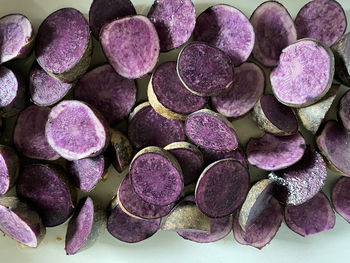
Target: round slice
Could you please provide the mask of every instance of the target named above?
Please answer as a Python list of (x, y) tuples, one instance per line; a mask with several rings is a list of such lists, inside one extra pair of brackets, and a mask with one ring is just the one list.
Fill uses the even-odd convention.
[(40, 217), (37, 212), (28, 205), (20, 200), (16, 197), (0, 197), (0, 230), (5, 234), (9, 236), (18, 242), (29, 247), (36, 248), (40, 243), (43, 239), (46, 233), (46, 229), (42, 222)]
[(176, 69), (176, 62), (171, 61), (161, 64), (154, 72), (148, 86), (147, 94), (150, 103), (157, 113), (169, 119), (180, 120), (184, 121), (186, 119), (187, 115), (204, 107), (207, 101), (207, 97), (202, 97), (194, 94), (184, 87), (178, 76)]
[(238, 146), (238, 140), (235, 132), (231, 123), (223, 116), (210, 110), (204, 109), (193, 113), (187, 118), (185, 125), (185, 129), (186, 133), (190, 140), (199, 146), (213, 150), (222, 151), (228, 151), (235, 150)]
[(49, 144), (45, 136), (45, 126), (47, 122), (49, 113), (50, 113), (50, 108), (46, 107), (40, 107), (35, 105), (31, 105), (23, 111), (19, 115), (14, 131), (14, 138), (13, 136), (14, 143), (18, 151), (22, 153), (25, 156), (29, 158), (47, 160), (57, 160), (61, 156), (53, 150)]
[(15, 183), (17, 179), (19, 173), (20, 167), (19, 159), (16, 153), (9, 147), (4, 145), (0, 145), (0, 196), (6, 194), (11, 188)]
[(133, 149), (129, 140), (126, 136), (119, 131), (115, 129), (111, 128), (110, 130), (111, 136), (111, 145), (112, 153), (111, 162), (113, 166), (117, 171), (119, 173), (121, 173), (130, 163), (132, 159), (133, 155)]
[(248, 162), (252, 165), (264, 170), (271, 171), (283, 169), (288, 167), (294, 164), (300, 160), (305, 152), (306, 144), (304, 139), (300, 133), (288, 136), (277, 136), (267, 133), (265, 133), (262, 137), (258, 138), (251, 138), (248, 143), (246, 150)]
[(105, 121), (99, 113), (95, 112), (86, 104), (82, 102), (74, 100), (66, 100), (61, 102), (51, 109), (45, 129), (45, 135), (49, 144), (59, 155), (68, 160), (76, 160), (89, 157), (97, 156), (105, 150), (109, 142), (109, 133)]
[(333, 206), (336, 212), (343, 217), (346, 221), (350, 223), (350, 178), (345, 177), (341, 177), (336, 183), (333, 187), (332, 192), (331, 198)]
[(241, 65), (235, 69), (234, 79), (232, 86), (228, 91), (216, 96), (211, 97), (211, 102), (214, 109), (226, 117), (232, 118), (236, 118), (242, 116), (251, 110), (262, 95), (264, 91), (265, 85), (265, 75), (263, 71), (260, 67), (253, 63), (248, 63), (248, 62)]
[(296, 117), (292, 109), (282, 104), (272, 95), (268, 94), (261, 97), (254, 107), (253, 118), (256, 122), (260, 128), (269, 133), (281, 136), (289, 135), (294, 134), (298, 131), (298, 122)]
[(174, 202), (179, 198), (183, 188), (184, 183), (183, 180), (183, 174), (180, 166), (177, 160), (168, 152), (158, 147), (151, 146), (145, 148), (137, 153), (131, 162), (129, 172), (132, 184), (136, 193), (145, 201), (155, 205), (168, 205)]
[(328, 199), (323, 192), (319, 192), (312, 198), (306, 202), (300, 205), (295, 206), (293, 205), (287, 205), (284, 212), (285, 220), (286, 224), (291, 230), (304, 237), (322, 232), (333, 228), (335, 224), (335, 215)]
[(229, 55), (234, 65), (237, 66), (246, 61), (253, 50), (255, 38), (254, 29), (246, 16), (239, 10), (229, 5), (219, 4), (210, 7), (200, 14), (197, 19), (194, 34), (194, 39), (197, 41), (203, 41), (215, 46), (222, 50)]
[(311, 39), (302, 39), (290, 45), (283, 50), (279, 61), (279, 65), (271, 72), (270, 77), (271, 84), (274, 94), (279, 101), (287, 106), (296, 107), (302, 107), (310, 105), (321, 99), (328, 91), (332, 84), (334, 72), (334, 57), (332, 52), (324, 43)]
[(350, 131), (350, 93), (348, 90), (342, 97), (340, 100), (339, 105), (338, 114), (341, 121), (343, 125), (346, 130)]
[(233, 159), (241, 163), (244, 167), (248, 168), (248, 164), (244, 153), (241, 149), (237, 148), (236, 150), (228, 151), (217, 151), (206, 148), (202, 148), (200, 149), (203, 155), (206, 166), (216, 161), (224, 159)]
[(233, 81), (233, 67), (230, 58), (221, 50), (207, 44), (200, 42), (194, 42), (185, 46), (180, 52), (178, 56), (177, 67), (178, 76), (186, 88), (193, 93), (200, 96), (208, 96), (217, 95), (230, 88)]
[(217, 161), (205, 168), (197, 182), (195, 193), (196, 203), (199, 209), (208, 216), (214, 218), (224, 217), (234, 212), (234, 210), (242, 204), (245, 198), (249, 188), (249, 174), (246, 168), (240, 163), (232, 159), (225, 159), (223, 160)]
[(152, 107), (149, 102), (144, 102), (136, 107), (133, 111), (129, 116), (128, 135), (129, 140), (135, 148), (143, 148), (147, 146), (155, 146), (164, 147), (172, 142), (183, 141), (185, 140), (185, 131), (183, 123), (180, 121), (167, 119), (157, 113)]

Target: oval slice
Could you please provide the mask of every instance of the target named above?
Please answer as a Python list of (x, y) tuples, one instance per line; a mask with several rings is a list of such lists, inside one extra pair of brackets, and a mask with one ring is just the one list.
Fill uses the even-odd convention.
[(111, 128), (110, 130), (111, 136), (111, 150), (112, 154), (111, 158), (111, 162), (113, 166), (117, 171), (119, 173), (121, 173), (130, 163), (132, 159), (133, 155), (133, 149), (129, 140), (126, 136), (119, 131), (115, 129)]
[(350, 178), (345, 177), (341, 177), (332, 188), (331, 198), (333, 206), (336, 212), (343, 217), (346, 221), (350, 223)]
[(339, 108), (338, 113), (340, 119), (343, 125), (346, 130), (350, 131), (350, 93), (348, 90), (342, 97), (340, 100), (339, 104)]
[(0, 145), (0, 196), (6, 194), (16, 182), (19, 172), (20, 168), (20, 164), (19, 159), (16, 153), (9, 147), (4, 145)]

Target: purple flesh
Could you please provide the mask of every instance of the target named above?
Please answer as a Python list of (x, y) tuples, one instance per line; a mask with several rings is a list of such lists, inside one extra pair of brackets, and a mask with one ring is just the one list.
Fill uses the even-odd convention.
[(172, 142), (183, 141), (185, 140), (185, 132), (183, 122), (174, 120), (169, 120), (163, 117), (154, 111), (152, 107), (147, 103), (140, 105), (141, 109), (136, 112), (131, 118), (129, 122), (128, 131), (128, 136), (131, 142), (135, 148), (143, 148), (147, 146), (155, 146), (164, 147)]
[(287, 205), (285, 208), (285, 221), (287, 225), (291, 230), (304, 237), (322, 232), (333, 228), (335, 223), (335, 216), (330, 203), (327, 197), (323, 192), (319, 192), (312, 198), (306, 202), (300, 205), (295, 206), (293, 205)]
[(51, 109), (46, 125), (45, 132), (46, 137), (51, 147), (64, 158), (68, 160), (75, 160), (99, 155), (105, 148), (108, 143), (108, 134), (103, 120), (99, 118), (89, 106), (79, 101), (71, 100), (66, 100), (61, 102)]
[(17, 155), (10, 147), (2, 145), (0, 145), (0, 195), (3, 195), (7, 193), (14, 184), (16, 182), (18, 175), (20, 167), (20, 165), (19, 160)]
[(77, 10), (73, 8), (64, 8), (56, 11), (48, 16), (42, 23), (39, 28), (36, 40), (36, 44), (35, 51), (37, 60), (41, 67), (47, 71), (56, 74), (65, 72), (73, 68), (80, 60), (88, 47), (90, 34), (87, 22), (83, 15)]
[(233, 159), (239, 162), (246, 168), (248, 168), (248, 164), (245, 156), (243, 152), (238, 148), (236, 150), (228, 151), (217, 151), (206, 148), (202, 148), (200, 149), (203, 155), (206, 166), (216, 161), (223, 159), (229, 159), (227, 158)]
[(216, 48), (200, 42), (194, 42), (185, 46), (180, 53), (178, 58), (177, 67), (178, 75), (187, 88), (194, 93), (198, 95), (205, 96), (216, 95), (229, 88), (233, 80), (233, 69), (230, 58), (222, 51)]
[(229, 55), (234, 65), (237, 66), (246, 61), (252, 52), (254, 45), (255, 37), (253, 28), (248, 19), (241, 11), (231, 6), (223, 4), (211, 6), (198, 16), (194, 33), (194, 39), (197, 41), (203, 41), (215, 46), (222, 50)]
[(44, 70), (36, 63), (34, 63), (30, 72), (29, 90), (31, 99), (36, 105), (41, 106), (49, 106), (56, 103), (62, 99), (66, 95), (73, 85), (69, 83), (64, 83), (50, 75)]
[(216, 162), (207, 167), (202, 173), (197, 183), (195, 192), (196, 204), (201, 211), (208, 216), (214, 218), (224, 217), (234, 212), (234, 210), (242, 204), (245, 198), (249, 188), (249, 175), (247, 169), (237, 161), (230, 159), (225, 159)]
[(336, 183), (333, 187), (332, 192), (332, 200), (333, 206), (336, 212), (343, 217), (346, 221), (350, 223), (350, 178), (345, 177), (341, 177)]
[(346, 130), (350, 131), (350, 93), (348, 90), (342, 97), (339, 103), (339, 112), (338, 110), (339, 117), (343, 125)]
[(52, 149), (47, 140), (45, 136), (45, 126), (47, 122), (49, 113), (51, 109), (47, 107), (40, 107), (35, 105), (31, 105), (23, 111), (21, 113), (18, 118), (14, 131), (14, 143), (18, 151), (22, 153), (25, 156), (29, 158), (47, 160), (57, 160), (61, 156)]
[(160, 45), (160, 51), (164, 52), (169, 51), (180, 46), (188, 41), (193, 31), (195, 26), (196, 20), (195, 8), (191, 0), (155, 0), (147, 15), (154, 25), (157, 31), (159, 37)]
[(22, 171), (17, 182), (17, 188), (16, 186), (17, 195), (27, 201), (35, 207), (41, 217), (45, 226), (51, 227), (59, 225), (65, 222), (71, 215), (75, 206), (76, 198), (75, 190), (69, 183), (67, 176), (61, 171), (54, 170), (48, 166), (35, 164), (33, 165), (26, 166)]
[(297, 31), (298, 39), (305, 38), (313, 38), (319, 40), (323, 42), (329, 46), (333, 45), (346, 31), (347, 23), (346, 16), (344, 11), (340, 4), (336, 1), (330, 0), (315, 0), (310, 2), (303, 6), (297, 15), (295, 21), (295, 26)]
[(150, 237), (155, 234), (158, 230), (160, 226), (161, 219), (154, 219), (150, 220), (138, 219), (130, 216), (124, 213), (121, 209), (118, 204), (114, 208), (108, 218), (107, 225), (107, 229), (110, 234), (117, 239), (124, 242), (130, 243), (134, 243), (142, 241)]
[(270, 243), (275, 236), (281, 225), (283, 218), (283, 212), (281, 207), (279, 203), (276, 199), (272, 197), (267, 205), (256, 221), (247, 231), (243, 231), (239, 223), (238, 214), (234, 217), (233, 230), (234, 237), (237, 242), (243, 245), (247, 245), (255, 247), (261, 249), (265, 246)]
[(186, 133), (190, 140), (191, 140), (199, 146), (213, 150), (222, 151), (228, 151), (235, 150), (238, 146), (238, 140), (235, 132), (232, 128), (230, 123), (226, 120), (223, 120), (224, 117), (220, 118), (217, 114), (209, 110), (202, 110), (194, 113), (189, 116), (186, 121), (185, 126)]
[(268, 67), (277, 66), (278, 64), (280, 55), (283, 49), (297, 40), (297, 34), (293, 20), (285, 7), (280, 3), (273, 1), (267, 1), (258, 6), (251, 17), (250, 21), (254, 29), (256, 39), (253, 51), (254, 58), (256, 59), (264, 65)]
[(303, 158), (298, 162), (292, 166), (284, 170), (278, 171), (276, 173), (277, 176), (272, 175), (268, 177), (277, 183), (287, 188), (288, 193), (286, 200), (279, 200), (287, 204), (298, 205), (303, 203), (310, 199), (316, 194), (320, 191), (326, 180), (327, 174), (326, 166), (322, 157), (320, 154), (312, 150), (309, 146), (305, 151)]
[(160, 206), (151, 204), (145, 201), (136, 194), (132, 185), (129, 174), (127, 174), (120, 185), (118, 191), (118, 200), (120, 203), (119, 205), (121, 206), (130, 214), (143, 219), (153, 219), (162, 217), (166, 215), (170, 212), (174, 205), (172, 204), (164, 206)]
[(120, 75), (126, 78), (133, 79), (139, 78), (151, 71), (155, 66), (158, 60), (159, 52), (159, 39), (155, 27), (148, 18), (140, 15), (137, 15), (115, 20), (102, 28), (100, 32), (100, 39), (102, 48), (107, 58), (112, 66), (116, 71)]
[(89, 14), (89, 24), (92, 32), (94, 36), (98, 39), (101, 28), (106, 24), (110, 22), (115, 19), (131, 15), (135, 15), (136, 11), (131, 1), (129, 0), (93, 0), (93, 1), (90, 7)]
[(265, 76), (263, 71), (260, 67), (253, 63), (245, 63), (235, 69), (234, 79), (232, 86), (228, 91), (216, 96), (211, 97), (212, 107), (218, 112), (227, 117), (237, 118), (245, 114), (251, 110), (254, 106), (263, 93), (265, 86)]
[(160, 65), (152, 75), (152, 87), (156, 96), (158, 100), (163, 106), (172, 111), (177, 113), (184, 114), (189, 114), (203, 108), (207, 101), (207, 97), (202, 97), (194, 94), (184, 87), (177, 74), (176, 67), (176, 62), (167, 62)]
[(279, 60), (279, 64), (271, 73), (270, 78), (273, 91), (277, 99), (284, 104), (296, 107), (306, 106), (311, 104), (321, 98), (328, 90), (330, 88), (334, 72), (334, 58), (332, 53), (322, 44), (313, 40), (301, 40), (289, 46), (283, 50)]
[(137, 89), (134, 81), (124, 78), (115, 72), (113, 68), (108, 64), (97, 67), (80, 78), (74, 89), (74, 95), (77, 100), (84, 101), (97, 109), (105, 118), (111, 124), (117, 121), (120, 121), (127, 117), (136, 101), (136, 97)]
[(299, 161), (302, 157), (306, 148), (305, 141), (301, 134), (298, 133), (294, 135), (286, 136), (275, 136), (271, 134), (265, 133), (263, 137), (257, 138), (253, 138), (248, 142), (246, 151), (247, 155), (248, 162), (253, 165), (261, 169), (270, 171), (279, 170), (290, 166)]

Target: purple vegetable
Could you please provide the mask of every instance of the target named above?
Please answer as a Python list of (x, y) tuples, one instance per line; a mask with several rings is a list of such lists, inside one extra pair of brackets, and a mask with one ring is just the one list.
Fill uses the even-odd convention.
[(284, 214), (285, 216), (285, 221), (287, 225), (291, 230), (304, 237), (322, 232), (333, 228), (335, 223), (335, 216), (330, 203), (327, 197), (323, 192), (319, 192), (312, 198), (306, 202), (300, 205), (295, 206), (293, 205), (286, 205)]
[(22, 58), (26, 57), (32, 51), (34, 36), (34, 31), (32, 26), (30, 22), (27, 17), (21, 14), (10, 14), (0, 18), (0, 51), (1, 49), (0, 58), (0, 64), (1, 64), (13, 59)]
[(239, 162), (245, 167), (248, 169), (248, 164), (245, 155), (241, 149), (237, 148), (236, 150), (228, 151), (219, 151), (213, 150), (206, 148), (200, 148), (204, 158), (205, 164), (208, 165), (216, 161), (224, 159), (233, 159)]
[(84, 75), (84, 76), (80, 78), (74, 89), (74, 95), (77, 100), (80, 100), (85, 102), (96, 108), (105, 118), (111, 124), (117, 121), (120, 121), (127, 117), (136, 101), (136, 95), (137, 91), (135, 83), (133, 80), (126, 79), (116, 73), (112, 67), (108, 64), (97, 67)]
[(312, 104), (321, 99), (328, 91), (331, 87), (334, 73), (334, 57), (332, 51), (324, 44), (313, 39), (302, 39), (290, 45), (283, 50), (279, 61), (279, 65), (271, 72), (270, 79), (274, 94), (279, 101), (287, 106), (296, 107), (304, 107)]
[(295, 26), (297, 31), (298, 39), (303, 38), (312, 38), (323, 42), (329, 46), (333, 45), (346, 31), (347, 23), (346, 16), (344, 11), (340, 4), (336, 1), (332, 0), (315, 0), (308, 3), (301, 8), (295, 19)]
[(46, 229), (42, 222), (42, 221), (37, 212), (25, 203), (20, 201), (17, 197), (0, 197), (0, 230), (10, 237), (24, 245), (34, 248), (38, 247), (38, 246), (43, 239), (46, 233)]
[(162, 64), (155, 70), (149, 83), (147, 92), (149, 101), (150, 103), (157, 113), (169, 119), (180, 120), (184, 121), (189, 114), (203, 108), (207, 102), (207, 98), (199, 96), (194, 94), (184, 87), (178, 76), (176, 69), (176, 62), (171, 61)]
[(335, 60), (335, 79), (340, 82), (340, 83), (349, 87), (350, 85), (350, 34), (346, 32), (333, 46), (332, 44), (331, 48), (334, 54)]
[(69, 180), (64, 170), (60, 167), (52, 165), (33, 164), (28, 166), (27, 166), (22, 170), (17, 182), (16, 190), (18, 197), (28, 201), (28, 203), (34, 206), (41, 217), (45, 226), (50, 227), (59, 225), (65, 222), (71, 215), (75, 206), (76, 200), (76, 191), (75, 189)]
[(47, 122), (49, 113), (50, 113), (50, 108), (46, 107), (40, 107), (35, 105), (31, 105), (21, 112), (18, 118), (14, 131), (14, 143), (18, 151), (22, 153), (25, 156), (29, 158), (47, 160), (57, 160), (61, 156), (53, 150), (49, 144), (45, 136), (45, 126)]
[(3, 195), (7, 193), (15, 183), (17, 179), (19, 172), (20, 166), (19, 159), (16, 153), (9, 147), (4, 145), (0, 145), (0, 195)]
[(250, 55), (253, 49), (255, 39), (254, 30), (247, 17), (239, 10), (229, 5), (219, 4), (210, 7), (200, 14), (197, 19), (194, 34), (194, 39), (197, 41), (204, 41), (219, 48), (229, 55), (234, 65), (237, 66), (246, 61)]
[(39, 28), (36, 42), (35, 51), (37, 61), (42, 68), (52, 76), (64, 82), (73, 82), (86, 72), (87, 69), (90, 64), (92, 52), (92, 40), (90, 34), (90, 30), (87, 22), (83, 15), (77, 10), (73, 8), (62, 8), (49, 15), (42, 23)]
[(136, 15), (115, 20), (102, 28), (100, 32), (100, 39), (103, 51), (112, 66), (118, 74), (126, 78), (133, 79), (139, 78), (145, 75), (153, 69), (158, 61), (159, 51), (159, 40), (156, 29), (152, 23), (148, 18), (141, 15)]
[(201, 211), (208, 216), (214, 218), (224, 217), (234, 212), (234, 210), (242, 204), (245, 198), (249, 188), (249, 174), (247, 169), (240, 163), (232, 159), (222, 159), (224, 160), (217, 161), (206, 167), (203, 171), (197, 183), (195, 192), (196, 204)]
[(130, 165), (129, 172), (133, 187), (136, 193), (145, 201), (155, 205), (168, 205), (174, 202), (179, 198), (183, 188), (183, 174), (180, 166), (177, 160), (168, 152), (158, 147), (151, 146), (145, 148), (137, 153), (134, 157)]
[(117, 171), (119, 173), (121, 173), (130, 163), (132, 159), (133, 155), (133, 149), (129, 140), (126, 136), (119, 131), (115, 129), (111, 128), (110, 130), (111, 136), (111, 147), (112, 153), (111, 162), (113, 166)]
[(223, 116), (210, 110), (204, 109), (193, 113), (189, 115), (186, 121), (185, 126), (186, 133), (190, 140), (191, 140), (196, 144), (202, 147), (212, 149), (210, 150), (224, 151), (228, 151), (235, 150), (238, 146), (238, 140), (235, 132), (231, 123)]
[(262, 137), (258, 138), (251, 138), (248, 143), (246, 150), (248, 162), (253, 165), (261, 169), (266, 170), (273, 171), (283, 169), (288, 167), (299, 161), (302, 157), (304, 153), (306, 146), (304, 139), (300, 133), (288, 136), (276, 136), (271, 134), (265, 133)]
[(292, 18), (286, 8), (281, 3), (274, 1), (266, 1), (257, 7), (251, 17), (250, 21), (254, 29), (256, 39), (253, 51), (254, 58), (267, 67), (278, 66), (279, 58), (283, 49), (297, 40), (297, 32)]
[(340, 119), (343, 125), (346, 130), (350, 131), (350, 93), (348, 90), (342, 97), (340, 100), (339, 104), (339, 108), (338, 113)]
[(100, 114), (94, 111), (86, 104), (82, 102), (74, 100), (66, 100), (61, 102), (51, 109), (45, 129), (45, 135), (51, 147), (64, 158), (68, 160), (76, 160), (84, 158), (96, 156), (103, 152), (108, 145), (109, 139), (109, 132), (104, 120)]
[(346, 221), (350, 223), (350, 178), (345, 177), (341, 177), (336, 183), (333, 187), (331, 197), (333, 206), (336, 212), (343, 217)]
[(221, 50), (207, 44), (200, 42), (193, 42), (186, 45), (180, 52), (178, 56), (177, 67), (178, 76), (186, 88), (196, 95), (203, 96), (208, 96), (217, 95), (230, 88), (233, 81), (233, 67), (230, 58)]
[(90, 7), (89, 14), (89, 24), (92, 32), (94, 36), (98, 39), (101, 28), (106, 24), (110, 22), (115, 19), (131, 15), (135, 15), (136, 11), (131, 1), (129, 0), (93, 0), (93, 1)]
[(163, 117), (154, 111), (149, 102), (145, 102), (138, 105), (129, 116), (128, 135), (130, 141), (135, 148), (141, 148), (152, 145), (155, 146), (164, 147), (172, 142), (183, 141), (185, 140), (185, 132), (183, 122), (174, 120), (169, 120)]
[(294, 134), (298, 131), (298, 122), (292, 110), (288, 107), (282, 104), (272, 95), (268, 94), (262, 96), (254, 107), (253, 118), (256, 122), (260, 128), (269, 133), (281, 136), (289, 135)]

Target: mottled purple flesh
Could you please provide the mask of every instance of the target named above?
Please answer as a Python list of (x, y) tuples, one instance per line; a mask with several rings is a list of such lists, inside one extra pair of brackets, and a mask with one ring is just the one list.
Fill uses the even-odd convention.
[(237, 148), (236, 150), (228, 151), (217, 151), (206, 148), (200, 148), (201, 151), (203, 155), (205, 164), (208, 165), (216, 161), (224, 159), (233, 159), (239, 162), (246, 168), (248, 168), (248, 163), (246, 157), (244, 153), (241, 149)]
[(4, 145), (0, 145), (0, 196), (6, 194), (16, 182), (19, 172), (20, 168), (20, 164), (19, 159), (16, 153), (9, 147)]
[(340, 120), (346, 130), (350, 131), (350, 93), (348, 90), (342, 97), (340, 100), (339, 104), (339, 108), (338, 113)]
[(344, 85), (350, 87), (350, 33), (346, 33), (333, 45), (331, 47), (332, 50), (335, 58), (335, 79)]
[(111, 128), (110, 130), (111, 138), (110, 143), (111, 153), (112, 151), (111, 158), (111, 163), (118, 173), (122, 172), (127, 168), (131, 161), (133, 156), (133, 148), (128, 138), (118, 130)]
[(331, 198), (333, 206), (336, 212), (340, 215), (349, 223), (350, 223), (350, 178), (345, 177), (341, 177), (341, 179), (340, 177), (334, 186), (333, 185), (332, 191)]

